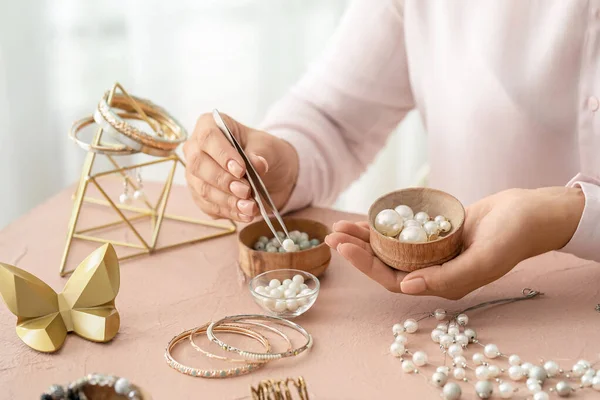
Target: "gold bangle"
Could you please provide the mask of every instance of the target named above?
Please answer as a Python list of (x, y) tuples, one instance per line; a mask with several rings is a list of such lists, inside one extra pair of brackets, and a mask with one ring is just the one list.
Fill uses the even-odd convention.
[[(139, 152), (124, 145), (95, 145), (92, 143), (88, 143), (78, 138), (79, 132), (84, 128), (95, 123), (94, 118), (90, 116), (76, 121), (73, 123), (69, 132), (69, 137), (79, 145), (83, 150), (105, 155), (129, 155), (137, 153)], [(137, 117), (131, 114), (121, 113), (120, 116), (123, 118), (134, 119)]]
[[(196, 331), (197, 334), (205, 333), (208, 326), (208, 323), (198, 329), (194, 328), (183, 332), (171, 339), (165, 350), (165, 358), (168, 365), (172, 368), (183, 374), (195, 377), (210, 378), (223, 378), (244, 375), (262, 367), (266, 363), (248, 363), (240, 367), (217, 370), (207, 370), (190, 367), (182, 364), (175, 360), (171, 354), (172, 348), (182, 341), (188, 338), (192, 331)], [(230, 333), (237, 333), (255, 339), (261, 343), (269, 353), (271, 349), (269, 341), (263, 336), (251, 330), (235, 326), (222, 325), (215, 328), (221, 332)]]
[[(194, 336), (196, 336), (201, 328), (196, 328), (190, 333), (189, 337), (192, 347), (206, 356), (212, 358), (235, 363), (250, 363), (254, 364), (265, 363), (269, 360), (258, 360), (236, 359), (231, 359), (227, 357), (215, 355), (204, 350), (197, 345), (194, 340)], [(287, 351), (290, 351), (292, 349), (292, 345), (291, 341), (287, 335), (281, 331), (273, 327), (257, 322), (248, 321), (240, 325), (238, 324), (229, 324), (226, 326), (232, 326), (244, 328), (244, 325), (257, 326), (271, 331), (276, 334), (280, 336), (285, 340), (288, 345)], [(208, 325), (207, 323), (204, 327), (205, 330)]]

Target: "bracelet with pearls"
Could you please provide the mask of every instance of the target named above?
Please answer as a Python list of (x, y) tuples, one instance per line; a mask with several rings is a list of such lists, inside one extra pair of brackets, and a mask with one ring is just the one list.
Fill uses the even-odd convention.
[(113, 389), (115, 394), (124, 399), (133, 400), (146, 400), (141, 389), (124, 378), (110, 375), (106, 375), (94, 373), (86, 376), (68, 384), (66, 387), (59, 385), (53, 385), (44, 393), (40, 397), (41, 400), (89, 400), (84, 391), (84, 389), (89, 391), (96, 387), (104, 388), (108, 387)]
[[(273, 316), (254, 314), (246, 315), (228, 316), (210, 324), (206, 332), (209, 339), (218, 345), (224, 350), (237, 353), (245, 358), (253, 360), (275, 360), (287, 357), (295, 356), (311, 348), (313, 344), (312, 336), (301, 326), (291, 321), (281, 318)], [(269, 353), (261, 353), (246, 351), (227, 344), (216, 337), (214, 333), (217, 327), (226, 323), (230, 324), (233, 323), (246, 321), (263, 320), (294, 329), (305, 337), (306, 343), (300, 347), (285, 352), (268, 354)]]

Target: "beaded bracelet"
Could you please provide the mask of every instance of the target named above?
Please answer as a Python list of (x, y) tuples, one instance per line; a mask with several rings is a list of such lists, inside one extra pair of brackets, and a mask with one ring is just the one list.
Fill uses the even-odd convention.
[[(295, 323), (279, 317), (255, 314), (245, 315), (229, 316), (210, 324), (206, 332), (209, 339), (220, 346), (224, 350), (237, 353), (245, 358), (253, 360), (275, 360), (297, 355), (312, 347), (313, 343), (312, 336), (302, 327)], [(294, 329), (303, 335), (306, 339), (306, 343), (302, 346), (296, 349), (278, 353), (260, 353), (245, 351), (225, 343), (216, 337), (214, 333), (220, 325), (227, 323), (234, 323), (247, 320), (265, 320)]]
[(142, 391), (139, 387), (129, 382), (129, 380), (115, 376), (93, 373), (70, 383), (65, 387), (58, 385), (53, 385), (44, 393), (40, 397), (41, 400), (89, 400), (84, 391), (84, 389), (91, 389), (95, 387), (99, 390), (108, 387), (112, 388), (115, 394), (122, 398), (132, 400), (146, 400), (150, 397)]
[[(208, 357), (234, 363), (264, 363), (270, 360), (264, 360), (250, 361), (246, 359), (231, 359), (226, 357), (215, 355), (204, 350), (197, 345), (194, 340), (194, 336), (198, 335), (200, 330), (204, 328), (204, 333), (208, 324), (206, 324), (202, 327), (196, 328), (190, 333), (189, 337), (191, 345), (198, 351)], [(287, 335), (279, 330), (273, 327), (263, 324), (256, 322), (252, 322), (248, 321), (243, 323), (243, 325), (257, 326), (271, 331), (280, 336), (285, 340), (288, 345), (287, 351), (292, 350), (292, 345), (291, 341)], [(237, 325), (229, 325), (227, 326), (244, 327), (236, 324)]]
[[(206, 332), (206, 324), (204, 327), (191, 329), (185, 331), (174, 337), (167, 346), (165, 352), (165, 358), (168, 365), (172, 368), (181, 373), (195, 377), (212, 378), (225, 378), (233, 376), (237, 376), (247, 374), (265, 365), (265, 363), (248, 363), (240, 367), (217, 370), (207, 370), (190, 367), (182, 364), (175, 360), (171, 354), (172, 348), (185, 339), (193, 332), (200, 334)], [(262, 335), (251, 330), (235, 326), (224, 325), (217, 328), (217, 331), (228, 333), (237, 333), (257, 340), (264, 346), (266, 351), (270, 353), (271, 347), (269, 341)]]

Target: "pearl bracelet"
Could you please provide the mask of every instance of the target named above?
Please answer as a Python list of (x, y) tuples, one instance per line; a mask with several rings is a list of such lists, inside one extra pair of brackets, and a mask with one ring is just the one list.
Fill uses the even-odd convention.
[[(279, 317), (255, 314), (245, 315), (229, 316), (210, 324), (206, 332), (209, 339), (220, 346), (224, 350), (238, 353), (242, 357), (254, 360), (275, 360), (287, 357), (295, 356), (311, 348), (313, 344), (312, 336), (302, 327), (295, 323)], [(233, 346), (227, 344), (217, 338), (214, 334), (218, 327), (226, 323), (233, 323), (247, 320), (265, 320), (294, 329), (306, 338), (306, 343), (302, 346), (293, 350), (287, 350), (286, 352), (267, 354), (269, 353), (260, 353), (245, 351)]]
[(127, 379), (109, 375), (96, 374), (94, 373), (70, 383), (65, 387), (58, 385), (53, 385), (39, 398), (42, 400), (89, 400), (83, 389), (94, 387), (110, 387), (114, 389), (114, 394), (119, 395), (130, 400), (146, 400), (140, 388), (130, 383)]

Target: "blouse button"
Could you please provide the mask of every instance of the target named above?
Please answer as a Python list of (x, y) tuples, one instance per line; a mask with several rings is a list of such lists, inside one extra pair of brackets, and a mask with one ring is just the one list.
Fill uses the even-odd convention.
[(592, 96), (588, 98), (588, 109), (593, 112), (596, 112), (600, 107), (600, 103), (597, 97)]

